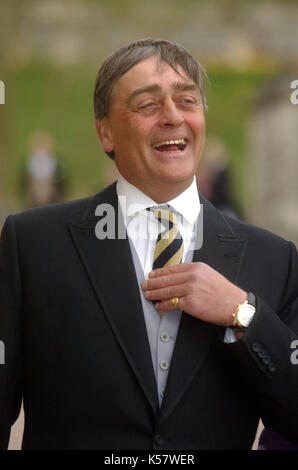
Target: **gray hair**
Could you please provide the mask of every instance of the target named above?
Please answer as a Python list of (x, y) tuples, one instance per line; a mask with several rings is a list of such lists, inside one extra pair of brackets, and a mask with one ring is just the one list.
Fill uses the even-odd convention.
[[(142, 61), (155, 54), (160, 61), (169, 64), (178, 74), (177, 66), (179, 65), (194, 82), (198, 86), (204, 108), (206, 109), (205, 87), (207, 80), (207, 75), (202, 65), (183, 47), (177, 44), (165, 40), (148, 38), (129, 43), (116, 50), (113, 54), (106, 58), (99, 70), (95, 85), (94, 96), (94, 112), (96, 118), (101, 119), (108, 115), (111, 105), (114, 86), (116, 81), (130, 69)], [(113, 152), (107, 154), (113, 159)]]

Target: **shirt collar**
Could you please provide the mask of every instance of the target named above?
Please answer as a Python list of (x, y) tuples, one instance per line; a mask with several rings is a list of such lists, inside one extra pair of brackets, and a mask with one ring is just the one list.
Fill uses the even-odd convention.
[[(116, 189), (120, 206), (124, 217), (125, 224), (127, 224), (129, 218), (150, 207), (157, 206), (158, 204), (136, 187), (131, 184), (120, 175), (119, 180), (118, 178)], [(199, 215), (200, 209), (200, 201), (195, 176), (192, 183), (192, 184), (183, 192), (173, 199), (167, 202), (167, 204), (174, 208), (176, 212), (182, 215), (185, 220), (191, 224), (193, 224)]]

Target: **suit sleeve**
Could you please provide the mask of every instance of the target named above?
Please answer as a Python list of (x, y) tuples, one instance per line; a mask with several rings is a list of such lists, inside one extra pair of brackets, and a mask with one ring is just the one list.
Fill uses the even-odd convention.
[(22, 326), (21, 322), (22, 292), (20, 271), (17, 250), (17, 242), (13, 216), (9, 216), (4, 225), (1, 236), (0, 245), (0, 338), (2, 349), (2, 353), (0, 367), (0, 449), (6, 449), (9, 443), (10, 429), (12, 425), (19, 415), (22, 397)]
[(232, 360), (236, 362), (235, 366), (240, 375), (239, 380), (243, 380), (252, 393), (252, 398), (259, 408), (261, 417), (265, 427), (281, 434), (290, 441), (298, 442), (298, 353), (294, 351), (298, 346), (298, 260), (296, 248), (293, 244), (289, 242), (289, 268), (288, 275), (278, 311), (276, 313), (262, 298), (257, 297), (257, 311), (250, 325), (241, 340), (227, 346), (233, 355)]

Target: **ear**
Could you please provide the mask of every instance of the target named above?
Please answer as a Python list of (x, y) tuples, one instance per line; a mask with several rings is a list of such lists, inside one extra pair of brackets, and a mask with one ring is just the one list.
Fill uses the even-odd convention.
[(102, 145), (105, 152), (112, 152), (113, 150), (113, 141), (112, 134), (107, 118), (100, 119), (96, 118), (95, 123), (96, 131), (98, 135)]

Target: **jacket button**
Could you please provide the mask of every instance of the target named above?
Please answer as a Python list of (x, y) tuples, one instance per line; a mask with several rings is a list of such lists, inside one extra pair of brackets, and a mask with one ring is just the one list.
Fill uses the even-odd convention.
[(260, 349), (257, 353), (257, 355), (258, 357), (263, 359), (267, 354), (266, 353), (263, 349)]
[(159, 446), (162, 446), (164, 443), (164, 441), (161, 435), (157, 434), (156, 436), (155, 434), (154, 440), (155, 444)]
[(269, 355), (265, 355), (262, 359), (262, 362), (267, 365), (268, 364), (270, 363), (270, 357)]
[(271, 372), (275, 372), (276, 368), (274, 364), (271, 362), (268, 364), (268, 370)]
[(260, 349), (260, 344), (256, 342), (255, 341), (252, 345), (252, 349), (254, 352), (258, 352)]

